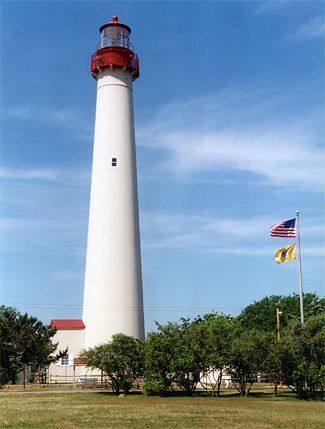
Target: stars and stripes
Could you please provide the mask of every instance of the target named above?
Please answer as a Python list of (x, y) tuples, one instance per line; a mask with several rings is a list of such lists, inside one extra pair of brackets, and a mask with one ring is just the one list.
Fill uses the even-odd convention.
[(286, 220), (280, 223), (276, 224), (271, 227), (271, 236), (275, 237), (294, 238), (295, 238), (296, 234), (296, 228), (295, 226), (296, 222), (296, 218), (288, 220)]

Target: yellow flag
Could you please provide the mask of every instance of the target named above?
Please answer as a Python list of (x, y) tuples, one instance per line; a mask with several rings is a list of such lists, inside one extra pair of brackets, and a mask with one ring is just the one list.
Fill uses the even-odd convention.
[(284, 262), (288, 260), (296, 260), (296, 257), (295, 252), (296, 246), (294, 243), (283, 248), (276, 250), (274, 257), (275, 257), (275, 260), (278, 264)]

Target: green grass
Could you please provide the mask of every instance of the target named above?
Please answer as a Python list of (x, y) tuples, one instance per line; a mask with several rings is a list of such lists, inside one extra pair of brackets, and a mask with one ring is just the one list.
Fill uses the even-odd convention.
[(241, 398), (234, 396), (226, 396), (221, 398), (199, 397), (171, 397), (165, 398), (134, 395), (118, 397), (98, 391), (90, 393), (78, 393), (10, 395), (0, 395), (0, 429), (8, 428), (53, 429), (109, 429), (158, 429), (162, 428), (193, 429), (227, 428), (264, 429), (323, 429), (325, 425), (324, 403), (311, 401), (299, 401), (290, 397), (282, 397), (274, 398), (270, 395)]

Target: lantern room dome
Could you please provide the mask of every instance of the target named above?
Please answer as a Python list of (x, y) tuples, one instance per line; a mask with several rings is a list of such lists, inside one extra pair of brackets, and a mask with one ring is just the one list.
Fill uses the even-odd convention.
[(114, 15), (116, 16), (113, 16), (112, 21), (109, 22), (100, 26), (99, 30), (100, 32), (101, 33), (105, 28), (110, 27), (118, 26), (123, 28), (127, 30), (130, 35), (131, 31), (131, 28), (127, 25), (118, 21), (118, 16)]

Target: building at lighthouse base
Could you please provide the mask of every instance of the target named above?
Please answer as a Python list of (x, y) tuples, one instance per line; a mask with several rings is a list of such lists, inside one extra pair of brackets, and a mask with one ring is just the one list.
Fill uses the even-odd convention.
[(53, 338), (53, 343), (57, 343), (56, 354), (60, 351), (67, 350), (66, 355), (50, 365), (48, 369), (47, 380), (50, 384), (62, 384), (68, 383), (74, 385), (87, 386), (96, 384), (102, 381), (102, 375), (100, 370), (86, 367), (85, 363), (86, 362), (79, 357), (81, 352), (84, 348), (84, 342), (85, 326), (82, 320), (78, 319), (55, 319), (51, 321), (51, 327), (55, 327), (57, 331)]

